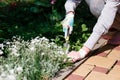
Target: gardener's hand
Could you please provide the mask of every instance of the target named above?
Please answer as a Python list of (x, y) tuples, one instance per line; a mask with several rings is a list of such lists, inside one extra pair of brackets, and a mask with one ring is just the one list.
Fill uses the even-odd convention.
[(72, 62), (75, 62), (80, 60), (84, 58), (86, 58), (84, 57), (88, 54), (85, 50), (81, 49), (78, 51), (70, 51), (72, 52), (68, 53), (67, 57), (68, 56)]
[(61, 23), (63, 27), (63, 31), (65, 34), (65, 39), (67, 36), (67, 34), (71, 34), (73, 29), (74, 19), (74, 14), (75, 13), (71, 12), (67, 14), (65, 18)]

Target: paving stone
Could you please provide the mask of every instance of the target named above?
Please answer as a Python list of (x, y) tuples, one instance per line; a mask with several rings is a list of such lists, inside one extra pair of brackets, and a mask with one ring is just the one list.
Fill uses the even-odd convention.
[[(99, 56), (106, 57), (111, 51), (113, 49), (113, 45), (112, 48), (110, 45), (106, 45), (102, 47), (95, 53)], [(109, 47), (109, 48), (108, 49), (108, 47)]]
[(84, 77), (83, 77), (79, 75), (72, 74), (65, 79), (66, 80), (84, 80)]
[[(87, 60), (80, 66), (68, 76), (65, 80), (120, 80), (120, 46), (114, 47), (116, 46), (109, 45), (105, 45), (103, 46), (96, 52), (97, 54), (98, 55), (94, 56), (91, 57)], [(108, 72), (109, 70), (109, 74)]]
[(119, 65), (120, 67), (120, 61), (118, 61), (116, 65)]
[(120, 80), (120, 77), (109, 75), (103, 73), (92, 71), (94, 72), (92, 72), (84, 79), (87, 80)]
[(104, 57), (98, 56), (92, 56), (94, 57), (90, 57), (84, 64), (94, 65), (97, 66), (105, 68), (110, 69), (116, 61), (116, 60)]
[(120, 80), (120, 76), (111, 74), (108, 74), (109, 77), (110, 75), (110, 79), (112, 77), (112, 79), (114, 80), (116, 80), (116, 79), (114, 79), (113, 78), (118, 78), (117, 79), (118, 80)]
[(109, 54), (105, 52), (100, 52), (102, 53), (98, 53), (97, 56), (100, 56), (105, 57)]
[(120, 80), (120, 76), (111, 75), (107, 75), (107, 79), (105, 80)]
[(120, 51), (120, 46), (118, 46), (113, 49), (115, 49)]
[(118, 60), (120, 60), (120, 51), (118, 50), (112, 50), (108, 56), (106, 57)]
[(99, 72), (93, 71), (84, 79), (87, 80), (107, 80), (107, 75)]
[(116, 65), (115, 65), (111, 71), (108, 73), (116, 76), (120, 76), (120, 66)]
[(74, 74), (81, 75), (79, 76), (84, 76), (84, 77), (90, 73), (94, 67), (95, 66), (90, 65), (86, 65), (82, 64), (81, 66), (76, 69), (73, 73)]
[(94, 71), (100, 72), (102, 73), (106, 73), (110, 70), (109, 69), (96, 66), (93, 70)]
[(104, 45), (103, 47), (99, 48), (100, 49), (96, 52), (104, 52), (109, 53), (114, 47), (115, 49), (115, 47), (108, 44)]

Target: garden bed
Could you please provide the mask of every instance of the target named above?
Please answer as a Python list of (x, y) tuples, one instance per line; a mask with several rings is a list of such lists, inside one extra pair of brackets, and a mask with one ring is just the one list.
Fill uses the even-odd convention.
[(59, 73), (53, 78), (51, 79), (54, 80), (63, 80), (71, 73), (79, 66), (88, 58), (86, 58), (82, 60), (80, 61), (79, 61), (71, 66), (68, 67), (57, 72)]
[(87, 60), (90, 56), (95, 55), (95, 54), (99, 49), (100, 48), (106, 44), (107, 42), (107, 40), (101, 38), (98, 42), (93, 49), (93, 51), (91, 51), (90, 55), (89, 55), (84, 59), (80, 61), (79, 61), (72, 66), (66, 68), (59, 71), (58, 73), (59, 74), (55, 76), (52, 80), (63, 80), (67, 77), (75, 70), (83, 63)]
[(0, 79), (19, 80), (48, 80), (55, 76), (58, 71), (66, 67), (71, 65), (71, 63), (67, 62), (65, 64), (64, 60), (66, 59), (67, 61), (67, 58), (66, 53), (65, 55), (61, 46), (57, 46), (54, 42), (50, 42), (49, 39), (45, 38), (46, 37), (41, 38), (37, 37), (36, 38), (29, 41), (25, 41), (20, 38), (15, 38), (15, 36), (12, 42), (6, 42), (6, 45), (1, 44), (1, 54), (4, 55), (0, 57)]
[[(89, 56), (82, 60), (74, 64), (68, 63), (64, 63), (64, 59), (68, 59), (67, 58), (64, 53), (61, 47), (56, 45), (55, 43), (51, 42), (49, 42), (49, 40), (43, 37), (44, 38), (35, 37), (37, 38), (33, 39), (32, 40), (27, 42), (23, 40), (20, 39), (22, 38), (13, 39), (13, 42), (6, 42), (7, 46), (5, 46), (1, 44), (1, 49), (0, 54), (3, 56), (0, 56), (0, 80), (4, 79), (15, 80), (35, 80), (50, 80), (48, 79), (57, 80), (62, 80), (65, 78), (73, 71), (85, 61)], [(99, 47), (106, 43), (106, 41), (101, 39), (95, 47), (93, 52), (92, 53)]]

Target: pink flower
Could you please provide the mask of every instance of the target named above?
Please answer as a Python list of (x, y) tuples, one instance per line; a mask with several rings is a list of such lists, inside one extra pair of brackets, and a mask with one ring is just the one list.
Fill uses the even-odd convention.
[(51, 3), (52, 5), (55, 4), (56, 0), (51, 0)]

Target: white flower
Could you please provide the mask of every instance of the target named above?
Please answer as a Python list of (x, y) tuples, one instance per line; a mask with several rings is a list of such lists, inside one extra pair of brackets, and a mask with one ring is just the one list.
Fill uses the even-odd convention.
[(16, 70), (18, 73), (19, 75), (22, 71), (23, 73), (23, 68), (20, 66), (18, 66)]
[(3, 49), (4, 49), (4, 45), (2, 44), (0, 44), (0, 48)]
[(41, 55), (45, 55), (44, 51), (43, 53), (42, 51)]
[(3, 67), (4, 66), (0, 65), (0, 73), (4, 71)]
[(39, 42), (39, 37), (35, 37), (37, 38), (31, 40), (32, 45), (33, 44)]
[(60, 54), (64, 54), (64, 52), (63, 51), (59, 51)]
[(9, 45), (10, 43), (11, 42), (7, 42), (5, 43)]
[(7, 64), (5, 64), (5, 68), (7, 68), (8, 70), (9, 66), (8, 64)]
[(16, 80), (15, 75), (8, 75), (6, 80)]
[(50, 44), (48, 44), (47, 47), (50, 48)]
[(16, 53), (18, 52), (16, 48), (12, 48), (12, 52), (11, 55), (13, 55), (17, 57), (21, 54)]
[(43, 37), (41, 39), (43, 40), (47, 38)]
[(14, 74), (14, 69), (10, 69), (12, 70), (9, 70), (10, 74)]
[(55, 43), (53, 42), (49, 43), (52, 45), (55, 45)]
[(0, 75), (0, 80), (4, 80), (3, 79)]
[(4, 54), (3, 53), (2, 49), (1, 51), (0, 49), (0, 55)]
[(27, 80), (27, 79), (24, 75), (23, 80)]
[(30, 50), (33, 51), (36, 49), (34, 47), (30, 47)]
[(4, 78), (8, 75), (4, 72), (2, 72), (1, 77)]
[(49, 39), (48, 39), (44, 37), (43, 37), (40, 39), (46, 42), (49, 42)]

